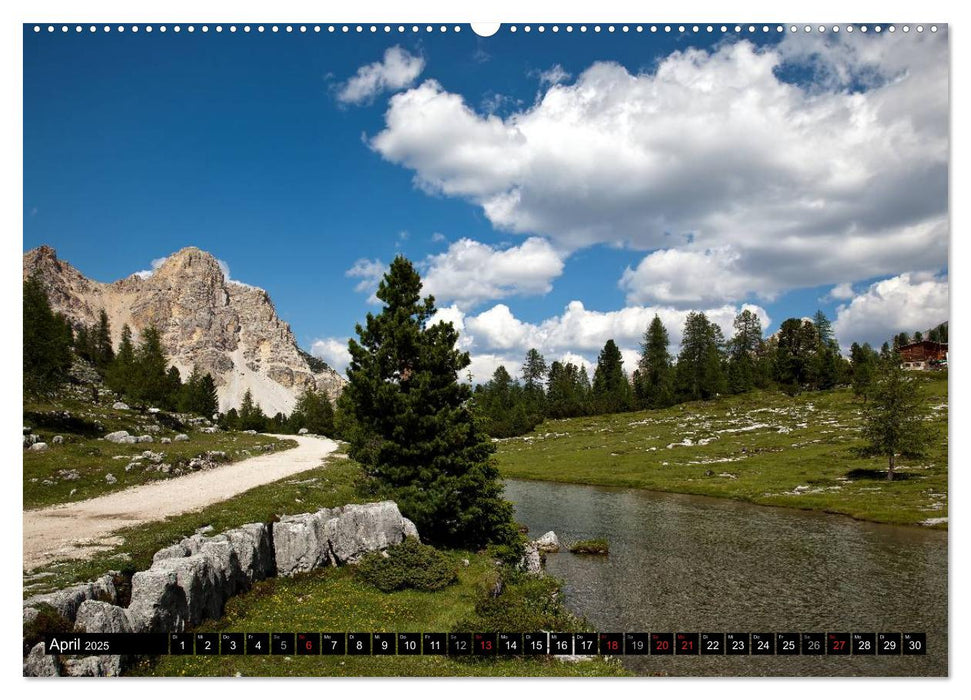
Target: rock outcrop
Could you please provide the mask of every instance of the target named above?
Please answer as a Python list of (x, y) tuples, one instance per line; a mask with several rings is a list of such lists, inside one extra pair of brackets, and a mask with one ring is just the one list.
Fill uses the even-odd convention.
[[(133, 574), (129, 606), (120, 607), (113, 572), (94, 581), (24, 601), (24, 627), (37, 618), (41, 604), (50, 605), (78, 631), (90, 633), (155, 632), (182, 631), (204, 620), (222, 617), (226, 602), (258, 581), (277, 575), (290, 575), (322, 566), (354, 563), (367, 552), (383, 550), (419, 533), (412, 522), (402, 516), (394, 501), (346, 506), (286, 517), (273, 524), (252, 523), (212, 536), (203, 530), (155, 553), (150, 569)], [(32, 647), (23, 664), (24, 676), (58, 675), (93, 676), (120, 675), (128, 660), (118, 656), (58, 657), (44, 654), (42, 642)]]
[(273, 532), (276, 567), (279, 575), (287, 576), (327, 565), (334, 566), (355, 562), (367, 552), (386, 549), (408, 537), (418, 538), (417, 530), (411, 521), (403, 517), (393, 500), (361, 505), (350, 505), (333, 509), (325, 509), (312, 513), (284, 517), (274, 525)]
[(266, 291), (228, 279), (215, 256), (191, 246), (171, 254), (150, 272), (137, 273), (112, 283), (92, 281), (58, 257), (51, 247), (42, 246), (23, 254), (23, 276), (38, 275), (47, 290), (53, 309), (65, 315), (74, 325), (94, 325), (102, 308), (108, 315), (116, 347), (124, 324), (128, 324), (136, 336), (151, 324), (159, 329), (166, 354), (185, 378), (195, 365), (215, 378), (221, 411), (238, 406), (247, 388), (267, 415), (292, 412), (298, 396), (308, 387), (327, 392), (335, 400), (346, 381), (325, 364), (301, 351), (288, 324), (280, 320)]

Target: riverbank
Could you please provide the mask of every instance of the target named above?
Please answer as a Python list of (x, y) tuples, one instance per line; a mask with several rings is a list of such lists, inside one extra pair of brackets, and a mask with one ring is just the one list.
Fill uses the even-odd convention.
[(925, 458), (900, 461), (894, 482), (885, 481), (886, 459), (859, 456), (862, 402), (847, 389), (807, 393), (792, 397), (779, 392), (759, 392), (676, 406), (662, 410), (546, 421), (529, 435), (498, 441), (499, 469), (505, 478), (623, 487), (726, 498), (760, 504), (843, 514), (866, 521), (947, 529), (947, 377), (933, 374), (918, 376), (935, 437)]

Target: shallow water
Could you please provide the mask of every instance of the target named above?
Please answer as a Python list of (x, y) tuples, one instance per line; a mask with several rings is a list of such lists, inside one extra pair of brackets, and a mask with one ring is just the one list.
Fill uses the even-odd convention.
[(765, 507), (719, 499), (623, 489), (511, 480), (506, 482), (506, 496), (515, 503), (517, 520), (529, 526), (531, 538), (553, 529), (563, 543), (602, 536), (610, 542), (609, 557), (579, 556), (564, 552), (547, 556), (547, 572), (563, 580), (566, 605), (600, 631), (678, 632), (927, 632), (927, 656), (779, 656), (621, 657), (637, 673), (660, 671), (675, 675), (786, 675), (923, 676), (947, 674), (947, 534), (943, 532), (860, 522), (845, 517), (790, 509)]

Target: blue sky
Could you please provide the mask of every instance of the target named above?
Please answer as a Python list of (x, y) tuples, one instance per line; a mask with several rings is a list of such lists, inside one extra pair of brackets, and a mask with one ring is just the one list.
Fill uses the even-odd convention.
[(526, 348), (537, 344), (550, 358), (593, 359), (607, 337), (616, 337), (630, 363), (645, 322), (660, 312), (677, 343), (680, 320), (689, 309), (704, 309), (726, 326), (744, 303), (758, 308), (770, 333), (788, 316), (807, 316), (820, 307), (836, 322), (841, 342), (882, 340), (891, 332), (929, 327), (947, 318), (947, 36), (769, 34), (517, 32), (482, 39), (471, 32), (365, 33), (180, 32), (38, 33), (24, 27), (24, 251), (46, 243), (88, 276), (107, 282), (123, 277), (188, 244), (204, 248), (228, 264), (234, 279), (264, 287), (300, 342), (340, 368), (346, 338), (369, 310), (374, 273), (400, 252), (417, 262), (433, 286), (444, 316), (459, 325), (479, 379), (501, 362), (517, 367)]

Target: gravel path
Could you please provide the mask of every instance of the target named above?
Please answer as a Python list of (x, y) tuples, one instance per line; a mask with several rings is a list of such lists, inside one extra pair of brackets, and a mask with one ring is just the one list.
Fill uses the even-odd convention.
[(116, 546), (122, 539), (110, 534), (122, 528), (142, 524), (198, 509), (230, 498), (244, 491), (317, 467), (337, 446), (333, 440), (308, 436), (275, 436), (295, 440), (299, 446), (282, 452), (257, 456), (225, 466), (136, 487), (80, 502), (24, 511), (23, 516), (24, 538), (23, 567), (26, 571), (58, 559), (81, 559), (94, 549)]

